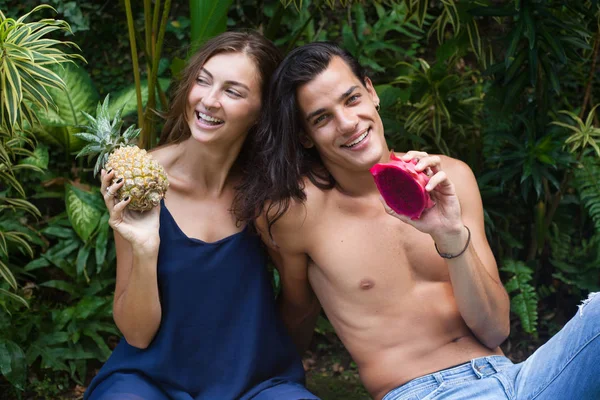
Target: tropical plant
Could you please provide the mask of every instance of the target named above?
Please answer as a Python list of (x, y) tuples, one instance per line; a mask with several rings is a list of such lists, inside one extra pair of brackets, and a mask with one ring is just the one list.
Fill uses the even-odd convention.
[[(54, 101), (48, 92), (50, 88), (65, 89), (65, 84), (50, 68), (54, 65), (60, 65), (70, 62), (77, 58), (85, 61), (80, 55), (64, 53), (62, 46), (78, 48), (74, 43), (52, 39), (47, 36), (56, 31), (71, 32), (66, 21), (48, 19), (32, 22), (24, 22), (31, 14), (44, 8), (53, 9), (46, 5), (40, 5), (18, 19), (7, 18), (0, 10), (0, 178), (8, 187), (0, 193), (0, 209), (16, 211), (22, 210), (36, 217), (40, 215), (36, 207), (25, 199), (26, 195), (15, 174), (26, 169), (41, 172), (45, 166), (34, 162), (20, 162), (23, 158), (35, 159), (35, 144), (30, 135), (30, 128), (39, 122), (34, 108), (47, 110), (54, 106)], [(6, 230), (5, 223), (0, 233), (0, 275), (9, 282), (14, 291), (18, 286), (13, 274), (9, 268), (9, 248), (13, 246), (33, 257), (33, 251), (28, 241), (32, 239), (31, 235), (21, 230)], [(6, 291), (2, 289), (0, 293), (6, 295)]]
[[(140, 148), (152, 147), (155, 143), (155, 138), (153, 113), (157, 106), (155, 91), (158, 91), (160, 101), (163, 109), (167, 109), (167, 99), (165, 93), (158, 80), (158, 74), (164, 38), (171, 4), (171, 0), (166, 0), (163, 6), (159, 0), (153, 6), (150, 0), (144, 0), (143, 6), (144, 14), (144, 27), (142, 31), (145, 35), (136, 40), (136, 33), (130, 0), (124, 0), (125, 6), (134, 76), (136, 93), (138, 118), (138, 126), (143, 127), (139, 142)], [(146, 67), (148, 79), (148, 99), (145, 110), (142, 98), (142, 86), (138, 58), (138, 51), (142, 51), (146, 56)], [(138, 50), (137, 41), (141, 42)]]
[(478, 80), (477, 71), (472, 70), (461, 73), (454, 73), (453, 69), (455, 65), (451, 60), (447, 64), (439, 61), (432, 67), (423, 59), (418, 59), (419, 67), (404, 62), (399, 64), (406, 66), (410, 73), (396, 78), (391, 84), (399, 85), (409, 85), (410, 98), (403, 104), (409, 107), (410, 112), (405, 121), (405, 130), (418, 136), (429, 135), (438, 150), (446, 154), (452, 154), (446, 140), (462, 140), (467, 136), (469, 129), (473, 130), (477, 123), (476, 119), (479, 113), (481, 102), (481, 93), (477, 93), (477, 86), (473, 84)]
[[(96, 86), (84, 68), (75, 64), (70, 64), (55, 70), (56, 74), (65, 82), (66, 90), (49, 89), (49, 93), (54, 101), (56, 107), (46, 110), (36, 110), (39, 122), (33, 129), (36, 138), (40, 141), (61, 149), (65, 154), (68, 163), (73, 162), (73, 156), (86, 144), (76, 135), (84, 130), (83, 126), (87, 121), (83, 113), (93, 114), (100, 99)], [(113, 118), (116, 114), (117, 110), (121, 109), (124, 116), (134, 113), (137, 109), (136, 85), (130, 85), (111, 94), (111, 103), (108, 109), (108, 114)], [(146, 105), (148, 101), (148, 83), (143, 79), (140, 83), (141, 88), (142, 104)], [(167, 89), (170, 84), (170, 80), (166, 78), (158, 78), (161, 88)]]
[(31, 104), (36, 104), (40, 108), (46, 109), (54, 104), (46, 89), (50, 88), (65, 89), (65, 83), (48, 67), (55, 65), (70, 62), (77, 58), (85, 61), (79, 54), (67, 54), (59, 46), (65, 46), (79, 48), (75, 43), (47, 38), (50, 33), (61, 30), (71, 32), (69, 25), (65, 21), (45, 19), (34, 22), (23, 22), (33, 13), (44, 8), (53, 8), (46, 5), (41, 5), (16, 20), (5, 17), (0, 10), (0, 54), (2, 61), (0, 68), (0, 82), (2, 90), (1, 127), (11, 132), (31, 126), (37, 120)]
[(505, 287), (508, 293), (512, 294), (511, 301), (511, 309), (520, 319), (523, 330), (528, 333), (536, 333), (538, 318), (537, 308), (538, 296), (535, 289), (531, 284), (533, 272), (525, 263), (513, 260), (505, 260), (501, 270), (510, 274), (512, 276), (505, 283)]

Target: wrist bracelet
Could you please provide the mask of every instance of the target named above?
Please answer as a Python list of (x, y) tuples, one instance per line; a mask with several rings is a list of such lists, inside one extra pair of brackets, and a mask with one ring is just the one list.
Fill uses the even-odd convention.
[(464, 226), (468, 232), (468, 236), (467, 241), (465, 246), (458, 254), (454, 255), (453, 255), (449, 253), (443, 253), (439, 251), (435, 242), (434, 243), (435, 248), (440, 257), (447, 259), (453, 259), (458, 257), (462, 255), (467, 249), (470, 243), (471, 237), (471, 232), (469, 228), (465, 225)]

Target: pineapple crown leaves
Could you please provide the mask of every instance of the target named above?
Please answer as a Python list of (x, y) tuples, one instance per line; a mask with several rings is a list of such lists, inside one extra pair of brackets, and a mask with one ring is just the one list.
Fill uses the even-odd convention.
[(123, 122), (121, 115), (124, 107), (119, 108), (116, 112), (114, 117), (111, 122), (109, 111), (109, 96), (108, 94), (102, 104), (99, 103), (96, 110), (96, 118), (83, 111), (84, 116), (88, 119), (89, 124), (83, 127), (86, 131), (74, 134), (79, 138), (89, 143), (77, 154), (77, 157), (88, 155), (90, 161), (97, 153), (99, 155), (94, 168), (94, 174), (95, 176), (106, 163), (110, 154), (117, 148), (132, 145), (132, 140), (136, 138), (142, 129), (136, 129), (133, 125), (128, 127), (123, 134), (120, 133)]

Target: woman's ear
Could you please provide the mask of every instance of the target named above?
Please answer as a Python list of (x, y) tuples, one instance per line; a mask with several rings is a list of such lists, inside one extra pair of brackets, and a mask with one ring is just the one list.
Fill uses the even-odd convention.
[(314, 146), (314, 142), (312, 140), (307, 134), (303, 133), (300, 138), (301, 143), (306, 149), (311, 148)]

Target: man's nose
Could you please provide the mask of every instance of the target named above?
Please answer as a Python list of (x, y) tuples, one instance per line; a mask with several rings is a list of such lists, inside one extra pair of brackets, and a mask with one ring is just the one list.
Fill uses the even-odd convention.
[(353, 114), (350, 110), (346, 110), (339, 113), (338, 120), (338, 127), (341, 133), (346, 133), (355, 131), (357, 127), (358, 123), (358, 119), (354, 112)]

